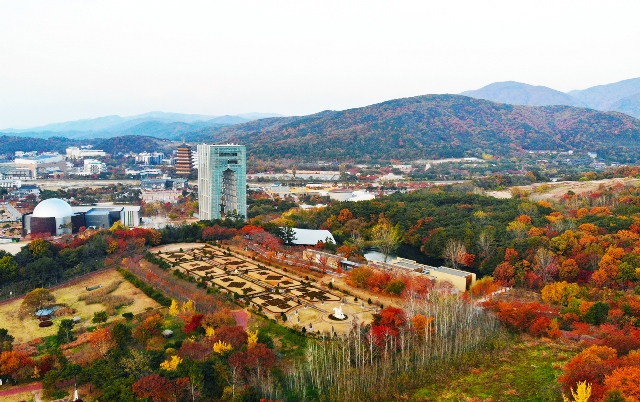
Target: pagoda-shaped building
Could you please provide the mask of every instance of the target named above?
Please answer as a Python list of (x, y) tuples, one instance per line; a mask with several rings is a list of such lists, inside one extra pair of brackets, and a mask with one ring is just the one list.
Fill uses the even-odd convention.
[(190, 146), (184, 143), (178, 147), (177, 152), (177, 158), (175, 167), (177, 176), (188, 177), (192, 174), (193, 170), (192, 155), (192, 150)]

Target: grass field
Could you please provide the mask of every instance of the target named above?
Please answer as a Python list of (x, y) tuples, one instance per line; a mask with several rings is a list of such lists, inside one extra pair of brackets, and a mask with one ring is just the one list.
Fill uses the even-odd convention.
[[(116, 317), (109, 317), (109, 321), (120, 318), (122, 313), (126, 312), (139, 313), (149, 308), (160, 307), (157, 303), (127, 281), (116, 270), (109, 270), (91, 277), (77, 284), (57, 289), (52, 292), (58, 304), (65, 304), (77, 310), (76, 315), (82, 317), (82, 322), (78, 325), (81, 327), (93, 325), (90, 320), (95, 312), (104, 310), (104, 306), (100, 304), (86, 305), (84, 301), (78, 301), (79, 295), (90, 293), (86, 291), (86, 287), (101, 285), (105, 286), (116, 280), (122, 280), (121, 285), (111, 294), (127, 296), (134, 299), (134, 304), (120, 308)], [(23, 343), (39, 337), (43, 337), (55, 334), (58, 328), (57, 322), (63, 319), (55, 317), (53, 326), (46, 328), (40, 328), (36, 319), (32, 318), (20, 319), (18, 313), (22, 298), (0, 306), (0, 327), (6, 328), (15, 338), (15, 344)], [(64, 318), (73, 318), (69, 316)]]
[(503, 350), (471, 367), (463, 368), (452, 374), (451, 381), (444, 381), (416, 391), (410, 400), (415, 402), (422, 401), (466, 401), (471, 402), (490, 401), (494, 402), (539, 401), (562, 401), (561, 387), (556, 379), (562, 374), (562, 368), (571, 357), (577, 352), (575, 343), (558, 343), (550, 340), (514, 337), (506, 342)]

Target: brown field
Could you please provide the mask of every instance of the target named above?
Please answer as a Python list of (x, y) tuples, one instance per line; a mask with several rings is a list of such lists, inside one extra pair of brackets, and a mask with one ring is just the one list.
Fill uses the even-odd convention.
[[(116, 317), (110, 317), (109, 321), (120, 318), (122, 313), (129, 312), (136, 314), (144, 311), (148, 308), (156, 308), (160, 305), (148, 297), (141, 291), (127, 281), (115, 270), (109, 270), (86, 279), (77, 284), (57, 289), (52, 292), (58, 304), (65, 304), (77, 310), (76, 315), (82, 317), (79, 327), (92, 326), (91, 319), (94, 313), (105, 309), (102, 304), (96, 304), (86, 305), (84, 301), (78, 301), (78, 296), (88, 293), (85, 288), (98, 285), (105, 286), (116, 280), (122, 280), (121, 285), (111, 294), (126, 296), (134, 299), (134, 303), (119, 309)], [(37, 319), (27, 318), (23, 320), (18, 317), (18, 311), (22, 298), (0, 306), (0, 326), (8, 329), (9, 333), (14, 336), (16, 344), (27, 342), (35, 338), (53, 335), (57, 332), (58, 327), (57, 322), (64, 318), (73, 318), (70, 316), (53, 319), (54, 325), (47, 328), (39, 328)]]
[[(630, 178), (616, 178), (609, 179), (586, 181), (582, 182), (578, 181), (567, 181), (540, 183), (524, 186), (515, 186), (520, 189), (531, 193), (530, 198), (533, 200), (558, 199), (566, 194), (570, 190), (577, 194), (597, 190), (599, 186), (610, 187), (619, 183), (626, 185), (638, 186), (640, 183), (640, 179)], [(511, 188), (500, 191), (487, 191), (486, 195), (498, 198), (511, 198)], [(540, 192), (539, 187), (546, 186), (549, 188), (544, 191)]]

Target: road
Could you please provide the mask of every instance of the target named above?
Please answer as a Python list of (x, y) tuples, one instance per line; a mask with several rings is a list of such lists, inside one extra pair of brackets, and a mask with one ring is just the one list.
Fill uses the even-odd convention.
[(90, 188), (106, 187), (110, 185), (114, 185), (119, 183), (134, 187), (140, 187), (140, 179), (123, 179), (121, 180), (38, 180), (26, 182), (24, 184), (33, 184), (38, 185), (41, 189), (56, 190), (62, 188), (69, 188), (92, 187)]
[(7, 203), (2, 203), (0, 206), (3, 210), (4, 209), (11, 214), (14, 219), (12, 220), (20, 220), (22, 216), (11, 204)]

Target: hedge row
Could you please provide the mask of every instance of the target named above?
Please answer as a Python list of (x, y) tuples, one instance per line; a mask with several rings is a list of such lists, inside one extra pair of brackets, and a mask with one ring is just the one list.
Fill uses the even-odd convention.
[(150, 262), (159, 266), (160, 268), (165, 269), (169, 269), (171, 266), (167, 262), (162, 259), (155, 256), (152, 253), (148, 252), (145, 255), (145, 259)]
[(141, 280), (131, 273), (121, 268), (116, 269), (122, 274), (124, 278), (133, 284), (133, 285), (141, 290), (148, 296), (163, 306), (167, 307), (171, 305), (172, 299), (167, 297), (163, 294), (157, 290), (145, 283)]

